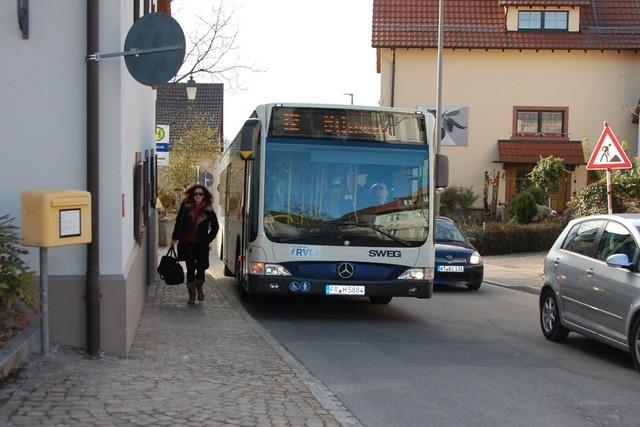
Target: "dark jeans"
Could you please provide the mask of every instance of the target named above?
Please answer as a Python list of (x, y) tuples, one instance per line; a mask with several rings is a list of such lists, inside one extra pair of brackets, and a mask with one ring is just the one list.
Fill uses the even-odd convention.
[(185, 261), (187, 269), (187, 281), (192, 282), (196, 280), (204, 280), (205, 275), (205, 271), (209, 266), (209, 244), (207, 241), (201, 242), (192, 242), (180, 241), (178, 244), (178, 254), (180, 259)]

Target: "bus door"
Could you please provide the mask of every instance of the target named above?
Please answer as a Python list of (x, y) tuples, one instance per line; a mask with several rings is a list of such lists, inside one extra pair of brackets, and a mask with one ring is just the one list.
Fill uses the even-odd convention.
[(259, 159), (260, 120), (256, 119), (248, 119), (242, 129), (242, 134), (240, 144), (240, 156), (245, 161), (244, 166), (243, 186), (242, 207), (241, 211), (242, 219), (240, 242), (240, 254), (241, 258), (239, 263), (240, 273), (236, 272), (240, 281), (241, 285), (245, 286), (245, 280), (248, 275), (247, 251), (249, 242), (254, 240), (257, 234), (258, 212), (259, 174), (256, 167), (256, 159)]

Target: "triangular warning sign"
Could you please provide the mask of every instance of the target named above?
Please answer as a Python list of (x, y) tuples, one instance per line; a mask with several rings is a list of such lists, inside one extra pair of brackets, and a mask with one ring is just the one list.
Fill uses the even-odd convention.
[(627, 169), (632, 167), (631, 161), (624, 151), (607, 123), (605, 121), (605, 127), (591, 156), (587, 165), (587, 170), (606, 169)]

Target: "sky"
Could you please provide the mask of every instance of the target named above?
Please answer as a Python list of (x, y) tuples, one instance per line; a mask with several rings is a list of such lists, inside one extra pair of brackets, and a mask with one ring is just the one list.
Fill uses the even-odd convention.
[[(172, 13), (181, 25), (187, 37), (197, 28), (197, 16), (211, 16), (212, 5), (220, 5), (233, 16), (230, 29), (237, 30), (236, 49), (227, 56), (227, 62), (251, 67), (259, 71), (241, 70), (237, 84), (225, 81), (224, 118), (225, 139), (233, 139), (256, 105), (273, 102), (292, 102), (350, 104), (351, 98), (343, 93), (352, 93), (355, 105), (378, 105), (380, 94), (380, 78), (376, 71), (376, 52), (371, 46), (372, 0), (325, 0), (318, 2), (299, 0), (173, 0)], [(206, 76), (195, 75), (197, 82), (219, 82)]]

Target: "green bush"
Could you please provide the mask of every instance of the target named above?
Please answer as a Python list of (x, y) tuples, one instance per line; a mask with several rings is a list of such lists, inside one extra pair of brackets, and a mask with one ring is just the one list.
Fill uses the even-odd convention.
[(11, 224), (12, 220), (7, 214), (0, 218), (0, 330), (17, 325), (22, 327), (26, 326), (27, 320), (21, 306), (23, 304), (33, 311), (38, 313), (38, 304), (37, 295), (38, 289), (31, 272), (22, 257), (28, 253), (25, 249), (20, 246), (20, 240), (17, 233), (17, 228)]
[(554, 222), (546, 222), (538, 224), (492, 223), (487, 223), (484, 228), (479, 226), (464, 230), (468, 237), (473, 237), (473, 244), (482, 255), (498, 255), (525, 252), (548, 251), (564, 228), (563, 224)]
[(467, 187), (458, 187), (458, 204), (459, 208), (463, 211), (467, 210), (472, 207), (472, 206), (478, 198), (478, 195), (475, 195), (471, 187), (465, 188)]
[(536, 197), (531, 190), (527, 189), (512, 197), (509, 203), (508, 210), (509, 216), (516, 222), (522, 224), (530, 224), (537, 211)]
[(478, 196), (474, 194), (471, 187), (453, 186), (449, 186), (440, 194), (440, 213), (445, 216), (463, 212), (469, 209), (478, 198)]
[(541, 157), (534, 168), (528, 175), (528, 177), (534, 185), (535, 187), (540, 188), (547, 197), (550, 193), (552, 188), (566, 175), (566, 171), (563, 160), (554, 156), (549, 156), (545, 158)]
[(457, 192), (456, 187), (451, 186), (444, 189), (440, 195), (440, 213), (443, 215), (448, 215), (455, 211), (456, 207), (456, 202)]
[(535, 186), (531, 186), (526, 190), (528, 191), (533, 195), (537, 205), (547, 205), (548, 203), (548, 199), (544, 191), (540, 188)]
[[(600, 180), (587, 186), (569, 201), (568, 206), (574, 211), (576, 216), (585, 216), (595, 214), (602, 214), (607, 213), (608, 207), (605, 176), (603, 173)], [(640, 169), (637, 157), (634, 161), (634, 168), (627, 170), (617, 170), (612, 173), (613, 212), (624, 212), (623, 203), (628, 200), (636, 200), (640, 199)]]

